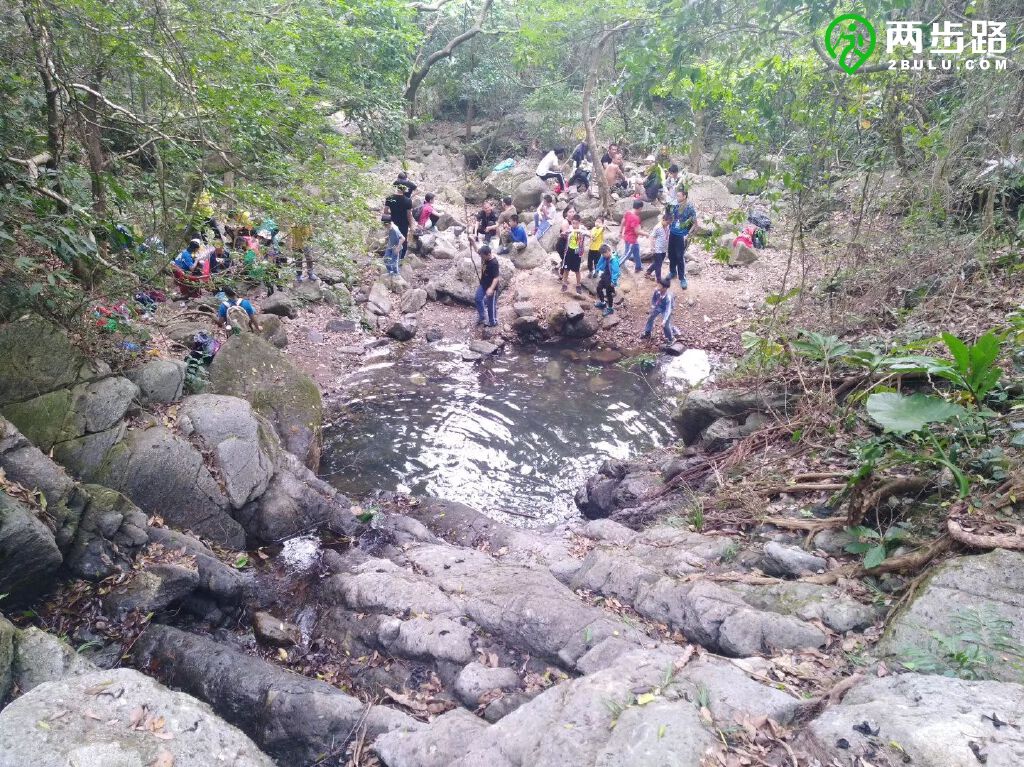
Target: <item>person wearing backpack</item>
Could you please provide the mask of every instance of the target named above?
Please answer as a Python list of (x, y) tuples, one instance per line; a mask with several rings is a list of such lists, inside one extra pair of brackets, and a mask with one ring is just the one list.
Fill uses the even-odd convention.
[(222, 290), (226, 297), (221, 303), (218, 309), (217, 320), (218, 324), (240, 333), (246, 326), (254, 332), (260, 332), (261, 328), (256, 320), (255, 310), (248, 299), (239, 299), (232, 287), (226, 287)]

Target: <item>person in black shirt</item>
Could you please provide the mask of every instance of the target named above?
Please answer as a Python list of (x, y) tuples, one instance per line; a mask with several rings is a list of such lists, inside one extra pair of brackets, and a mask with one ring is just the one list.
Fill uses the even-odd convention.
[(497, 299), (499, 279), (499, 264), (497, 258), (492, 252), (488, 245), (482, 245), (478, 251), (481, 258), (481, 268), (480, 283), (476, 291), (475, 300), (478, 316), (477, 325), (485, 325), (489, 327), (497, 327)]
[(392, 220), (405, 239), (403, 245), (400, 258), (404, 258), (407, 250), (409, 229), (414, 225), (412, 210), (414, 206), (411, 198), (407, 193), (406, 185), (396, 183), (396, 191), (387, 197), (385, 203)]
[(406, 190), (406, 195), (410, 197), (417, 187), (417, 185), (408, 178), (408, 174), (404, 171), (400, 171), (398, 174), (396, 179), (392, 184), (396, 186), (404, 186)]
[(478, 239), (483, 238), (485, 243), (489, 241), (490, 237), (497, 231), (498, 215), (494, 209), (493, 204), (490, 200), (485, 200), (481, 209), (476, 215), (476, 223), (475, 234)]

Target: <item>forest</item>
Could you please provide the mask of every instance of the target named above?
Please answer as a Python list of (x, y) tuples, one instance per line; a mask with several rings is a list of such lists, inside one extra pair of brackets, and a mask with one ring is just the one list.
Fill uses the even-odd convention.
[(1024, 3), (1019, 0), (576, 0), (0, 0), (0, 767), (267, 765), (394, 767), (569, 764), (650, 767), (970, 767), (1024, 762), (1024, 143)]

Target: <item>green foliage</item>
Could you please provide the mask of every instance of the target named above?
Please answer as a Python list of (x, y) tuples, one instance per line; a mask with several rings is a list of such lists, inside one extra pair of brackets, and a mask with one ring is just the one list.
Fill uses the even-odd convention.
[(1014, 623), (989, 610), (970, 609), (955, 615), (953, 628), (956, 633), (950, 635), (930, 630), (928, 643), (923, 647), (910, 648), (904, 652), (900, 662), (911, 671), (952, 676), (970, 680), (994, 678), (995, 667), (1012, 668), (1019, 678), (1024, 677), (1024, 647), (1013, 638)]
[(964, 408), (940, 398), (919, 393), (907, 396), (896, 393), (884, 392), (869, 395), (866, 402), (866, 410), (873, 420), (887, 430), (901, 435), (921, 430), (931, 424), (944, 423), (965, 413)]
[(863, 526), (850, 527), (845, 530), (855, 540), (844, 547), (847, 552), (864, 555), (863, 564), (864, 568), (868, 570), (876, 568), (883, 563), (893, 550), (907, 541), (910, 536), (909, 532), (897, 525), (889, 528), (883, 533), (871, 528)]

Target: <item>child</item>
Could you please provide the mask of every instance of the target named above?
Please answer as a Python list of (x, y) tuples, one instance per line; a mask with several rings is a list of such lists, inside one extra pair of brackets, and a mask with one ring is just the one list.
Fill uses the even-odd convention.
[(398, 266), (399, 257), (405, 242), (405, 237), (402, 233), (399, 228), (392, 220), (390, 215), (385, 214), (380, 218), (384, 226), (387, 239), (384, 257), (386, 269), (389, 275), (396, 275), (399, 273)]
[(563, 211), (563, 217), (560, 226), (559, 237), (556, 243), (555, 249), (563, 264), (564, 264), (568, 239), (572, 226), (572, 220), (576, 214), (575, 209), (572, 204), (567, 204)]
[(542, 238), (551, 227), (551, 220), (555, 214), (553, 196), (549, 193), (545, 193), (534, 215), (535, 235), (538, 240)]
[(432, 193), (426, 193), (424, 197), (424, 202), (420, 207), (417, 222), (418, 227), (422, 230), (427, 230), (433, 227), (433, 211), (434, 213), (433, 203), (435, 195)]
[(642, 262), (640, 257), (639, 242), (641, 219), (638, 211), (642, 209), (644, 205), (643, 200), (634, 200), (632, 207), (624, 216), (622, 220), (622, 239), (625, 245), (625, 259), (634, 261), (636, 274), (642, 271)]
[(562, 267), (560, 271), (560, 278), (562, 283), (561, 292), (568, 291), (567, 278), (568, 272), (573, 272), (575, 276), (577, 294), (583, 293), (580, 275), (582, 249), (586, 233), (582, 226), (580, 215), (575, 215), (572, 221), (572, 227), (568, 232), (565, 255), (562, 262)]
[(674, 299), (670, 290), (670, 280), (666, 278), (660, 281), (651, 298), (651, 309), (642, 338), (647, 339), (651, 338), (656, 319), (660, 323), (667, 343), (671, 344), (674, 340), (671, 322), (671, 316), (674, 306)]
[(645, 273), (648, 277), (660, 282), (662, 278), (661, 273), (661, 267), (666, 257), (669, 232), (669, 225), (672, 217), (666, 213), (659, 218), (649, 234), (652, 244), (652, 263)]
[(600, 258), (597, 265), (597, 270), (600, 274), (597, 290), (598, 301), (594, 307), (603, 310), (604, 317), (614, 313), (613, 305), (615, 290), (620, 274), (620, 264), (619, 259), (608, 244), (602, 244), (600, 251)]
[(528, 241), (525, 227), (520, 223), (518, 214), (512, 214), (507, 221), (505, 225), (504, 239), (509, 244), (498, 253), (507, 253), (511, 250), (522, 251), (527, 247)]
[(590, 230), (589, 237), (588, 264), (587, 270), (591, 277), (597, 277), (599, 269), (596, 266), (601, 254), (605, 230), (605, 220), (603, 215), (600, 214), (595, 217), (595, 226)]

